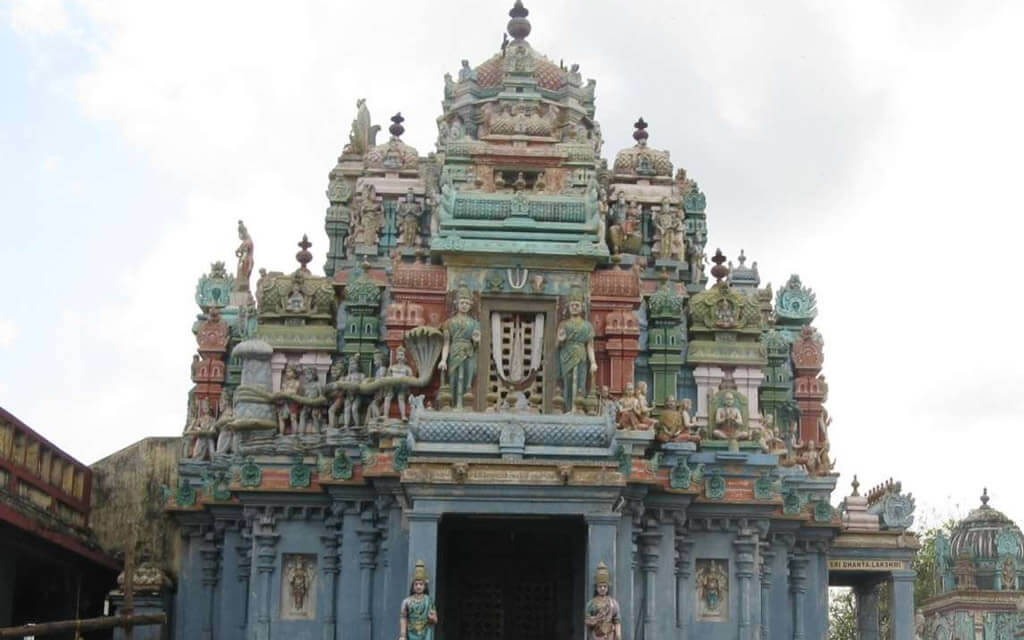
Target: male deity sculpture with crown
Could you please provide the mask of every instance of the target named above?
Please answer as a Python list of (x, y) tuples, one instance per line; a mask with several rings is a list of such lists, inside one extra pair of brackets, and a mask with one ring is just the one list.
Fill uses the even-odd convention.
[(402, 601), (400, 612), (400, 631), (399, 640), (433, 640), (434, 626), (439, 622), (435, 606), (429, 594), (429, 583), (424, 561), (420, 560), (416, 563), (410, 588), (409, 596)]
[(456, 314), (445, 321), (442, 327), (444, 342), (440, 361), (438, 368), (448, 374), (456, 408), (462, 409), (465, 395), (472, 387), (476, 365), (476, 350), (481, 336), (479, 322), (469, 314), (473, 303), (472, 295), (468, 288), (461, 287), (457, 290), (455, 302)]
[(595, 333), (593, 325), (583, 317), (584, 294), (581, 288), (575, 285), (569, 293), (568, 307), (569, 317), (560, 323), (557, 330), (559, 372), (562, 384), (562, 393), (567, 411), (577, 411), (577, 403), (582, 404), (588, 373), (592, 375), (597, 372), (597, 364), (594, 349), (594, 339)]

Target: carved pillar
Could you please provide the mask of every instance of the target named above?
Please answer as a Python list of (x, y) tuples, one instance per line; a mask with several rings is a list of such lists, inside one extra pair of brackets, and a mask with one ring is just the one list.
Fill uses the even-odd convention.
[(614, 594), (620, 605), (620, 615), (623, 633), (623, 640), (633, 640), (635, 625), (633, 614), (633, 559), (634, 535), (632, 509), (628, 505), (623, 509), (618, 522), (618, 529), (616, 539), (616, 546), (617, 572), (612, 575), (615, 589)]
[(275, 531), (275, 522), (272, 514), (268, 512), (261, 515), (255, 524), (253, 537), (255, 542), (256, 554), (256, 566), (258, 574), (256, 621), (252, 631), (252, 640), (271, 640), (271, 610), (272, 577), (275, 569), (277, 553), (275, 548), (280, 536)]
[(775, 552), (773, 551), (770, 543), (764, 543), (761, 548), (760, 581), (760, 611), (761, 615), (760, 628), (760, 640), (769, 640), (770, 625), (772, 574)]
[(237, 558), (238, 580), (241, 584), (241, 600), (239, 608), (238, 637), (244, 639), (248, 621), (249, 594), (253, 553), (253, 539), (251, 527), (252, 523), (244, 520), (240, 527), (240, 534), (239, 543), (235, 548)]
[(326, 521), (326, 533), (321, 538), (323, 560), (321, 564), (326, 597), (322, 635), (322, 640), (334, 640), (336, 636), (337, 614), (337, 584), (341, 566), (341, 559), (340, 550), (342, 538), (341, 528), (343, 523), (344, 505), (340, 503), (331, 504)]
[(751, 589), (752, 579), (754, 575), (755, 553), (757, 542), (756, 534), (741, 530), (733, 545), (736, 551), (736, 574), (739, 584), (739, 640), (754, 640), (751, 618)]
[(807, 575), (808, 558), (804, 552), (795, 550), (789, 554), (790, 586), (790, 591), (792, 595), (793, 607), (792, 613), (793, 617), (793, 640), (805, 640), (805, 611), (804, 602), (807, 589), (806, 585)]
[(657, 531), (657, 522), (652, 522), (644, 532), (640, 534), (640, 563), (643, 576), (643, 596), (644, 600), (643, 621), (643, 640), (659, 640), (657, 632), (655, 613), (656, 609), (656, 586), (655, 582), (659, 556), (658, 551), (658, 545), (662, 537), (661, 532)]
[(684, 521), (681, 517), (676, 519), (675, 526), (675, 547), (676, 553), (675, 566), (676, 588), (676, 608), (675, 625), (680, 630), (678, 636), (679, 640), (686, 640), (688, 633), (688, 611), (690, 611), (687, 587), (691, 571), (691, 553), (694, 541), (689, 539), (684, 525)]
[(588, 530), (586, 577), (586, 593), (588, 598), (594, 591), (593, 579), (599, 563), (604, 562), (607, 566), (612, 575), (612, 580), (616, 579), (618, 571), (616, 559), (616, 531), (619, 519), (618, 514), (608, 513), (586, 514)]
[(856, 614), (858, 638), (862, 640), (879, 640), (880, 635), (878, 602), (879, 603), (878, 583), (873, 581), (858, 585), (854, 589), (856, 599)]
[(891, 579), (891, 604), (892, 640), (914, 640), (914, 582), (916, 574), (912, 569), (902, 571), (893, 571)]
[(362, 640), (372, 640), (372, 628), (373, 616), (372, 611), (373, 579), (380, 532), (376, 527), (374, 521), (374, 511), (371, 506), (363, 510), (360, 516), (361, 523), (356, 532), (360, 543), (359, 553), (360, 573), (360, 607), (361, 629), (358, 637)]
[(215, 530), (208, 530), (204, 536), (200, 548), (201, 570), (202, 598), (200, 620), (201, 618), (200, 636), (202, 640), (213, 640), (214, 612), (213, 604), (216, 585), (218, 581), (220, 566), (220, 559), (223, 541), (219, 531)]

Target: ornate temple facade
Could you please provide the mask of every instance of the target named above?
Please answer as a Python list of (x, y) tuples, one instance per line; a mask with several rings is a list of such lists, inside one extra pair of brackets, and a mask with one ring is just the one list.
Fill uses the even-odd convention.
[(989, 498), (985, 489), (981, 498), (981, 505), (955, 525), (950, 536), (939, 533), (934, 544), (935, 595), (923, 604), (917, 620), (922, 638), (929, 640), (1012, 640), (1024, 635), (1024, 542), (1024, 536), (1016, 524), (999, 511), (988, 506)]
[[(166, 507), (183, 529), (184, 547), (173, 607), (174, 638), (347, 638), (353, 640), (508, 638), (529, 639), (605, 637), (618, 627), (624, 640), (686, 638), (817, 640), (826, 637), (828, 584), (863, 585), (864, 637), (870, 637), (872, 599), (881, 580), (891, 583), (895, 639), (911, 639), (914, 536), (905, 532), (912, 503), (892, 485), (870, 500), (853, 493), (839, 511), (830, 505), (837, 478), (832, 469), (821, 334), (814, 328), (815, 295), (794, 275), (778, 292), (761, 286), (756, 264), (707, 249), (706, 198), (693, 178), (674, 164), (642, 117), (633, 126), (635, 144), (604, 158), (593, 81), (531, 48), (526, 8), (516, 1), (500, 52), (445, 78), (436, 149), (427, 156), (403, 142), (403, 117), (392, 116), (384, 141), (361, 99), (348, 142), (329, 175), (325, 241), (301, 239), (294, 269), (254, 271), (254, 241), (240, 221), (236, 272), (217, 262), (197, 285), (196, 352), (177, 485)], [(326, 248), (323, 273), (312, 270), (314, 244)]]

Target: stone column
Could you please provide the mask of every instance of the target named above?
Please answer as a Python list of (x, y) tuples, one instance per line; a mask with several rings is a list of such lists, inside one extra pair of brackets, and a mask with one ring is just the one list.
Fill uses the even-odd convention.
[(675, 626), (679, 631), (677, 637), (681, 640), (686, 640), (688, 633), (688, 615), (690, 598), (687, 589), (689, 578), (692, 572), (690, 556), (694, 542), (687, 537), (685, 529), (681, 519), (676, 521), (675, 536), (675, 549), (676, 605)]
[(893, 571), (891, 579), (891, 608), (892, 640), (914, 640), (914, 584), (916, 573), (910, 569), (902, 571)]
[(244, 638), (248, 622), (249, 590), (252, 566), (252, 551), (253, 539), (250, 525), (244, 523), (240, 529), (239, 544), (235, 547), (238, 564), (238, 580), (241, 585), (241, 600), (239, 609), (238, 638)]
[(793, 607), (792, 613), (793, 617), (793, 640), (805, 640), (805, 611), (804, 602), (807, 589), (806, 585), (808, 560), (806, 554), (802, 551), (792, 551), (789, 556), (790, 583), (789, 587), (792, 595)]
[(341, 542), (341, 529), (343, 521), (344, 505), (335, 503), (331, 507), (325, 523), (327, 532), (321, 538), (323, 559), (321, 563), (326, 601), (324, 605), (324, 614), (321, 640), (335, 640), (336, 636), (337, 616), (337, 584), (341, 566), (340, 550)]
[(428, 513), (412, 511), (407, 514), (407, 519), (409, 523), (409, 550), (406, 585), (411, 584), (414, 569), (417, 561), (423, 560), (428, 575), (431, 579), (431, 593), (433, 600), (438, 601), (439, 597), (436, 588), (436, 581), (437, 531), (440, 514), (436, 513)]
[(634, 599), (633, 590), (633, 519), (631, 509), (625, 508), (620, 516), (616, 540), (616, 549), (617, 571), (612, 577), (614, 584), (614, 594), (619, 603), (623, 634), (623, 640), (633, 640), (635, 625), (635, 620), (633, 616), (633, 603)]
[(361, 629), (357, 636), (361, 640), (372, 640), (373, 604), (373, 579), (380, 532), (376, 527), (374, 521), (374, 511), (372, 507), (364, 510), (360, 515), (361, 523), (360, 528), (356, 531), (360, 544), (359, 552), (360, 574), (360, 607)]
[(585, 517), (588, 527), (587, 558), (586, 567), (586, 598), (589, 599), (594, 590), (594, 577), (598, 564), (602, 562), (606, 564), (612, 576), (613, 586), (618, 574), (616, 547), (616, 540), (617, 528), (620, 516), (612, 513), (600, 513), (598, 514), (587, 514)]
[(751, 585), (754, 574), (755, 552), (757, 541), (756, 534), (741, 530), (733, 545), (736, 551), (736, 574), (739, 585), (739, 640), (754, 640), (751, 616)]
[(262, 514), (257, 522), (253, 537), (256, 551), (256, 567), (258, 575), (256, 621), (251, 634), (252, 640), (271, 640), (271, 617), (272, 605), (271, 601), (272, 587), (272, 579), (275, 568), (277, 556), (275, 548), (280, 536), (274, 530), (275, 523), (271, 514)]
[(206, 531), (200, 547), (202, 595), (200, 621), (201, 619), (201, 629), (200, 636), (202, 640), (212, 640), (214, 624), (214, 609), (213, 604), (220, 566), (220, 559), (222, 547), (222, 541), (214, 530)]
[(761, 615), (760, 640), (769, 640), (770, 625), (772, 574), (773, 564), (775, 556), (775, 552), (771, 550), (771, 543), (765, 543), (761, 549), (760, 582), (760, 609)]
[(656, 586), (655, 582), (659, 556), (658, 551), (658, 545), (662, 537), (661, 533), (656, 530), (657, 523), (652, 523), (653, 525), (650, 530), (645, 530), (640, 536), (640, 564), (643, 577), (643, 596), (644, 600), (643, 617), (643, 640), (662, 640), (658, 635), (655, 622), (656, 602)]
[(875, 581), (857, 585), (854, 589), (856, 600), (856, 614), (858, 638), (862, 640), (879, 640), (880, 634), (878, 602), (879, 602), (878, 585)]

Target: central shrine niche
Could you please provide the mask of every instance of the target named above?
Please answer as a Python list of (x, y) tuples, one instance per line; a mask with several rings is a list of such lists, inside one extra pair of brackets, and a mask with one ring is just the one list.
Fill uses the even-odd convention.
[[(822, 638), (827, 634), (827, 560), (843, 524), (829, 500), (836, 482), (830, 448), (823, 338), (812, 326), (817, 310), (814, 294), (794, 275), (776, 297), (741, 250), (734, 265), (720, 249), (707, 260), (707, 200), (693, 178), (649, 142), (657, 129), (639, 117), (632, 126), (634, 144), (605, 159), (593, 81), (532, 49), (527, 9), (516, 1), (501, 50), (474, 67), (465, 59), (456, 75), (445, 75), (435, 148), (425, 156), (402, 140), (405, 118), (396, 112), (381, 143), (367, 102), (358, 100), (349, 138), (328, 177), (324, 273), (310, 270), (316, 241), (303, 236), (292, 270), (260, 270), (254, 291), (248, 287), (258, 235), (239, 225), (238, 270), (232, 278), (221, 261), (199, 280), (197, 338), (177, 489), (169, 508), (188, 531), (178, 610), (192, 612), (175, 626), (176, 637), (319, 638), (326, 640), (415, 640), (487, 638), (620, 640)], [(878, 520), (853, 495), (844, 506), (846, 519), (891, 546), (871, 550), (901, 568), (914, 547), (903, 517)], [(893, 592), (896, 640), (909, 640), (901, 613), (913, 602), (903, 587)]]

